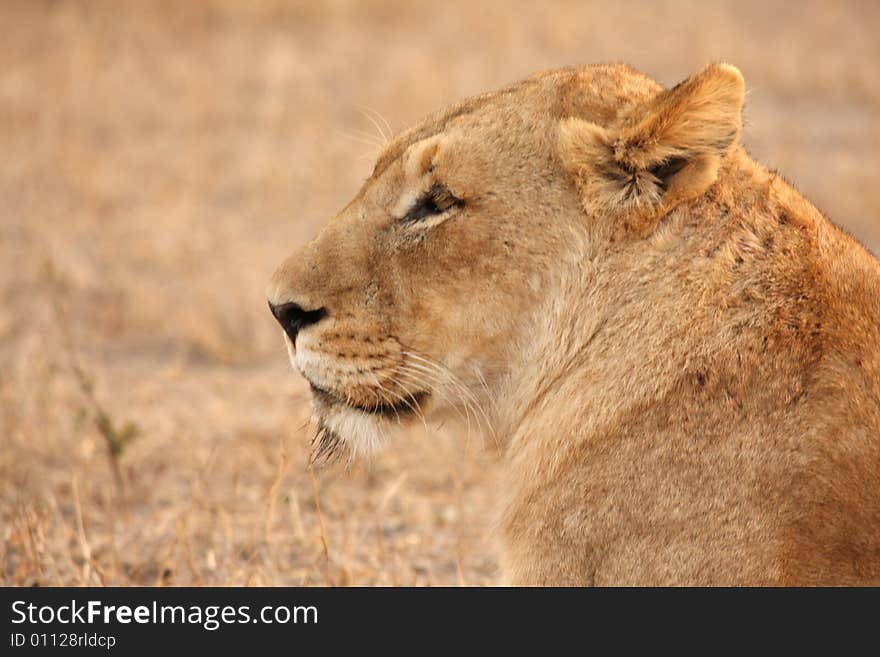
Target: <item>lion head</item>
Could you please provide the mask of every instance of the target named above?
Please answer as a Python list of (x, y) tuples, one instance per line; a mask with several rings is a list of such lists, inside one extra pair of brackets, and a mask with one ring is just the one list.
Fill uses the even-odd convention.
[(743, 93), (742, 77), (734, 67), (715, 64), (670, 90), (624, 65), (564, 69), (536, 75), (508, 88), (458, 103), (395, 137), (380, 155), (372, 174), (354, 198), (307, 247), (286, 259), (273, 275), (267, 291), (270, 309), (283, 328), (291, 361), (311, 385), (318, 422), (318, 454), (346, 445), (355, 454), (375, 447), (387, 429), (425, 417), (450, 415), (492, 431), (510, 414), (511, 392), (535, 358), (552, 358), (551, 327), (556, 344), (579, 332), (578, 318), (565, 299), (578, 292), (571, 276), (583, 277), (590, 263), (617, 244), (642, 234), (678, 205), (703, 193), (715, 180), (724, 157), (738, 140)]

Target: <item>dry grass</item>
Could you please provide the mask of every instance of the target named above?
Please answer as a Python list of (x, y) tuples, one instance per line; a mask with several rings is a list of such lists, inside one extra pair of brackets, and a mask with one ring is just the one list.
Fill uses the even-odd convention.
[(747, 144), (757, 156), (782, 170), (823, 209), (876, 250), (880, 243), (880, 89), (877, 3), (547, 3), (184, 2), (28, 2), (0, 4), (0, 206), (0, 567), (6, 584), (482, 584), (496, 582), (495, 554), (489, 532), (495, 464), (462, 436), (412, 432), (371, 463), (309, 475), (306, 389), (289, 371), (278, 332), (266, 310), (262, 290), (274, 266), (349, 198), (369, 171), (374, 149), (358, 135), (374, 128), (358, 107), (376, 108), (398, 129), (449, 101), (514, 80), (533, 71), (562, 64), (623, 59), (671, 84), (714, 58), (739, 64), (749, 84)]

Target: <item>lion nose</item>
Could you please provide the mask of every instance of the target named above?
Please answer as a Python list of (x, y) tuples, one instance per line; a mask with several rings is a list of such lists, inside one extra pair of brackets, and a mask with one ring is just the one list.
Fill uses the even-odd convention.
[(320, 308), (313, 310), (305, 310), (298, 304), (291, 302), (275, 305), (269, 302), (269, 308), (273, 315), (280, 324), (295, 345), (296, 336), (300, 330), (316, 323), (328, 315), (325, 308)]

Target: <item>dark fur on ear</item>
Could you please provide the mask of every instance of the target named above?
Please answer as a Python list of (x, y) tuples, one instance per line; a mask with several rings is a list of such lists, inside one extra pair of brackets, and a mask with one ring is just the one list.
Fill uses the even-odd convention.
[(722, 159), (737, 142), (741, 131), (744, 82), (739, 70), (727, 64), (713, 64), (671, 89), (663, 91), (646, 104), (636, 107), (620, 120), (607, 128), (576, 118), (562, 120), (559, 130), (559, 148), (565, 166), (575, 178), (586, 210), (589, 214), (619, 216), (628, 224), (648, 225), (682, 201), (701, 195), (715, 181)]

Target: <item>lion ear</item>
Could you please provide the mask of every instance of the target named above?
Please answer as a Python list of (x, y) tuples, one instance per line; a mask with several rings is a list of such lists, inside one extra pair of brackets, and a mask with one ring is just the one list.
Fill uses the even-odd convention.
[(559, 145), (564, 164), (577, 180), (587, 212), (639, 215), (648, 218), (667, 212), (679, 202), (700, 195), (715, 181), (722, 159), (737, 142), (741, 131), (744, 82), (738, 68), (723, 64), (713, 64), (673, 88), (662, 92), (646, 104), (637, 106), (613, 126), (606, 128), (575, 118), (566, 119), (560, 124)]

